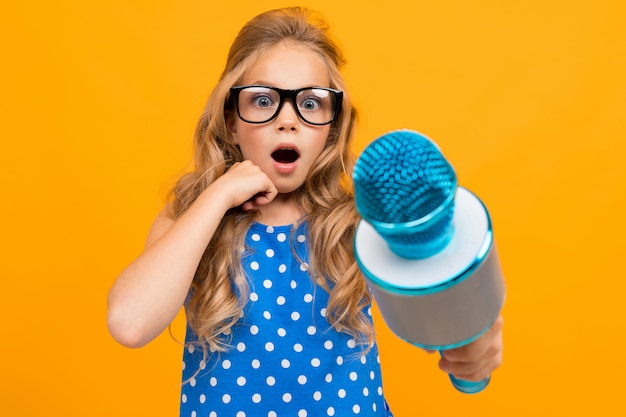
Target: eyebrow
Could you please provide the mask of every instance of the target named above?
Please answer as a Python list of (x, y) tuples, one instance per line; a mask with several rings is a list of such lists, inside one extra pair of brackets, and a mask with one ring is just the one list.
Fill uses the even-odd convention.
[(320, 87), (327, 88), (331, 88), (330, 86), (326, 86), (323, 84), (312, 84), (310, 83), (299, 87), (291, 88), (287, 88), (280, 86), (275, 83), (273, 83), (261, 80), (257, 80), (249, 83), (243, 83), (240, 85), (251, 85), (266, 86), (279, 88), (284, 89), (290, 89), (311, 88)]

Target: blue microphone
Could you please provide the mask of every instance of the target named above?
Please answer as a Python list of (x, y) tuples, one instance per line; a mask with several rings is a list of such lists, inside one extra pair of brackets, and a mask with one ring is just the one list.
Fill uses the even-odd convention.
[[(497, 318), (504, 302), (505, 285), (494, 241), (490, 216), (482, 201), (467, 189), (458, 186), (456, 174), (435, 143), (420, 133), (409, 130), (398, 130), (381, 136), (370, 144), (357, 159), (353, 175), (356, 207), (362, 218), (357, 228), (354, 244), (357, 263), (365, 276), (385, 321), (393, 332), (401, 338), (419, 347), (441, 351), (469, 344), (486, 332)], [(481, 392), (489, 383), (490, 377), (478, 382), (461, 380), (449, 375), (454, 387), (465, 394)]]

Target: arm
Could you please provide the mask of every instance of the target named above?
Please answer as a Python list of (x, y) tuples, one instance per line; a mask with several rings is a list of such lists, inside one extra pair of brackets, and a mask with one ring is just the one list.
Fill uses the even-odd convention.
[(196, 200), (182, 216), (175, 220), (167, 208), (157, 216), (150, 230), (143, 253), (123, 270), (109, 292), (107, 321), (110, 333), (121, 344), (128, 347), (141, 347), (151, 341), (163, 331), (180, 311), (191, 285), (196, 269), (207, 246), (225, 213), (228, 209), (242, 205), (245, 210), (253, 210), (272, 201), (277, 193), (271, 181), (258, 167), (247, 161), (235, 165), (225, 174), (208, 187)]

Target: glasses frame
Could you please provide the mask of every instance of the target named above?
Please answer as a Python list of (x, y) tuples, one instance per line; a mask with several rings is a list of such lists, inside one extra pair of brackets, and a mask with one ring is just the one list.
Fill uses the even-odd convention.
[[(262, 124), (270, 121), (277, 117), (286, 99), (290, 99), (298, 117), (306, 123), (311, 125), (320, 126), (329, 124), (333, 122), (341, 112), (343, 97), (343, 91), (325, 87), (307, 87), (296, 89), (283, 89), (276, 87), (264, 85), (246, 85), (244, 86), (237, 86), (231, 87), (230, 91), (235, 103), (237, 114), (242, 121), (253, 124)], [(262, 121), (251, 121), (242, 117), (239, 107), (239, 96), (241, 91), (252, 87), (258, 87), (270, 89), (277, 92), (279, 95), (279, 103), (274, 114), (266, 120)], [(308, 121), (300, 112), (296, 100), (297, 95), (304, 90), (311, 90), (309, 89), (325, 90), (335, 95), (335, 110), (330, 121), (323, 123), (316, 123)]]

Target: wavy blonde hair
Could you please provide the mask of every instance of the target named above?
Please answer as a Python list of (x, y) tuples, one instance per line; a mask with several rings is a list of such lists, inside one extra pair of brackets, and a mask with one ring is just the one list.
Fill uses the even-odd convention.
[[(243, 157), (238, 147), (232, 144), (227, 125), (229, 118), (233, 116), (233, 104), (229, 95), (230, 87), (236, 84), (260, 55), (280, 42), (290, 42), (319, 54), (326, 63), (332, 88), (345, 91), (341, 112), (331, 126), (326, 147), (313, 165), (305, 183), (294, 193), (305, 214), (302, 220), (308, 223), (310, 249), (309, 270), (312, 278), (329, 293), (327, 317), (333, 328), (351, 334), (364, 345), (371, 345), (373, 338), (373, 328), (364, 311), (371, 301), (365, 282), (354, 260), (353, 237), (358, 217), (355, 207), (350, 175), (354, 162), (351, 147), (357, 116), (340, 71), (345, 63), (342, 53), (330, 36), (327, 25), (321, 17), (303, 8), (296, 7), (269, 11), (255, 17), (242, 28), (231, 46), (225, 68), (207, 103), (198, 123), (194, 139), (194, 169), (180, 178), (171, 192), (171, 206), (174, 217), (179, 217), (211, 183), (226, 172), (234, 163), (242, 161)], [(234, 208), (227, 212), (206, 249), (195, 275), (186, 309), (188, 323), (195, 332), (204, 350), (223, 351), (229, 347), (231, 329), (242, 315), (250, 291), (241, 266), (245, 234), (257, 215)]]

